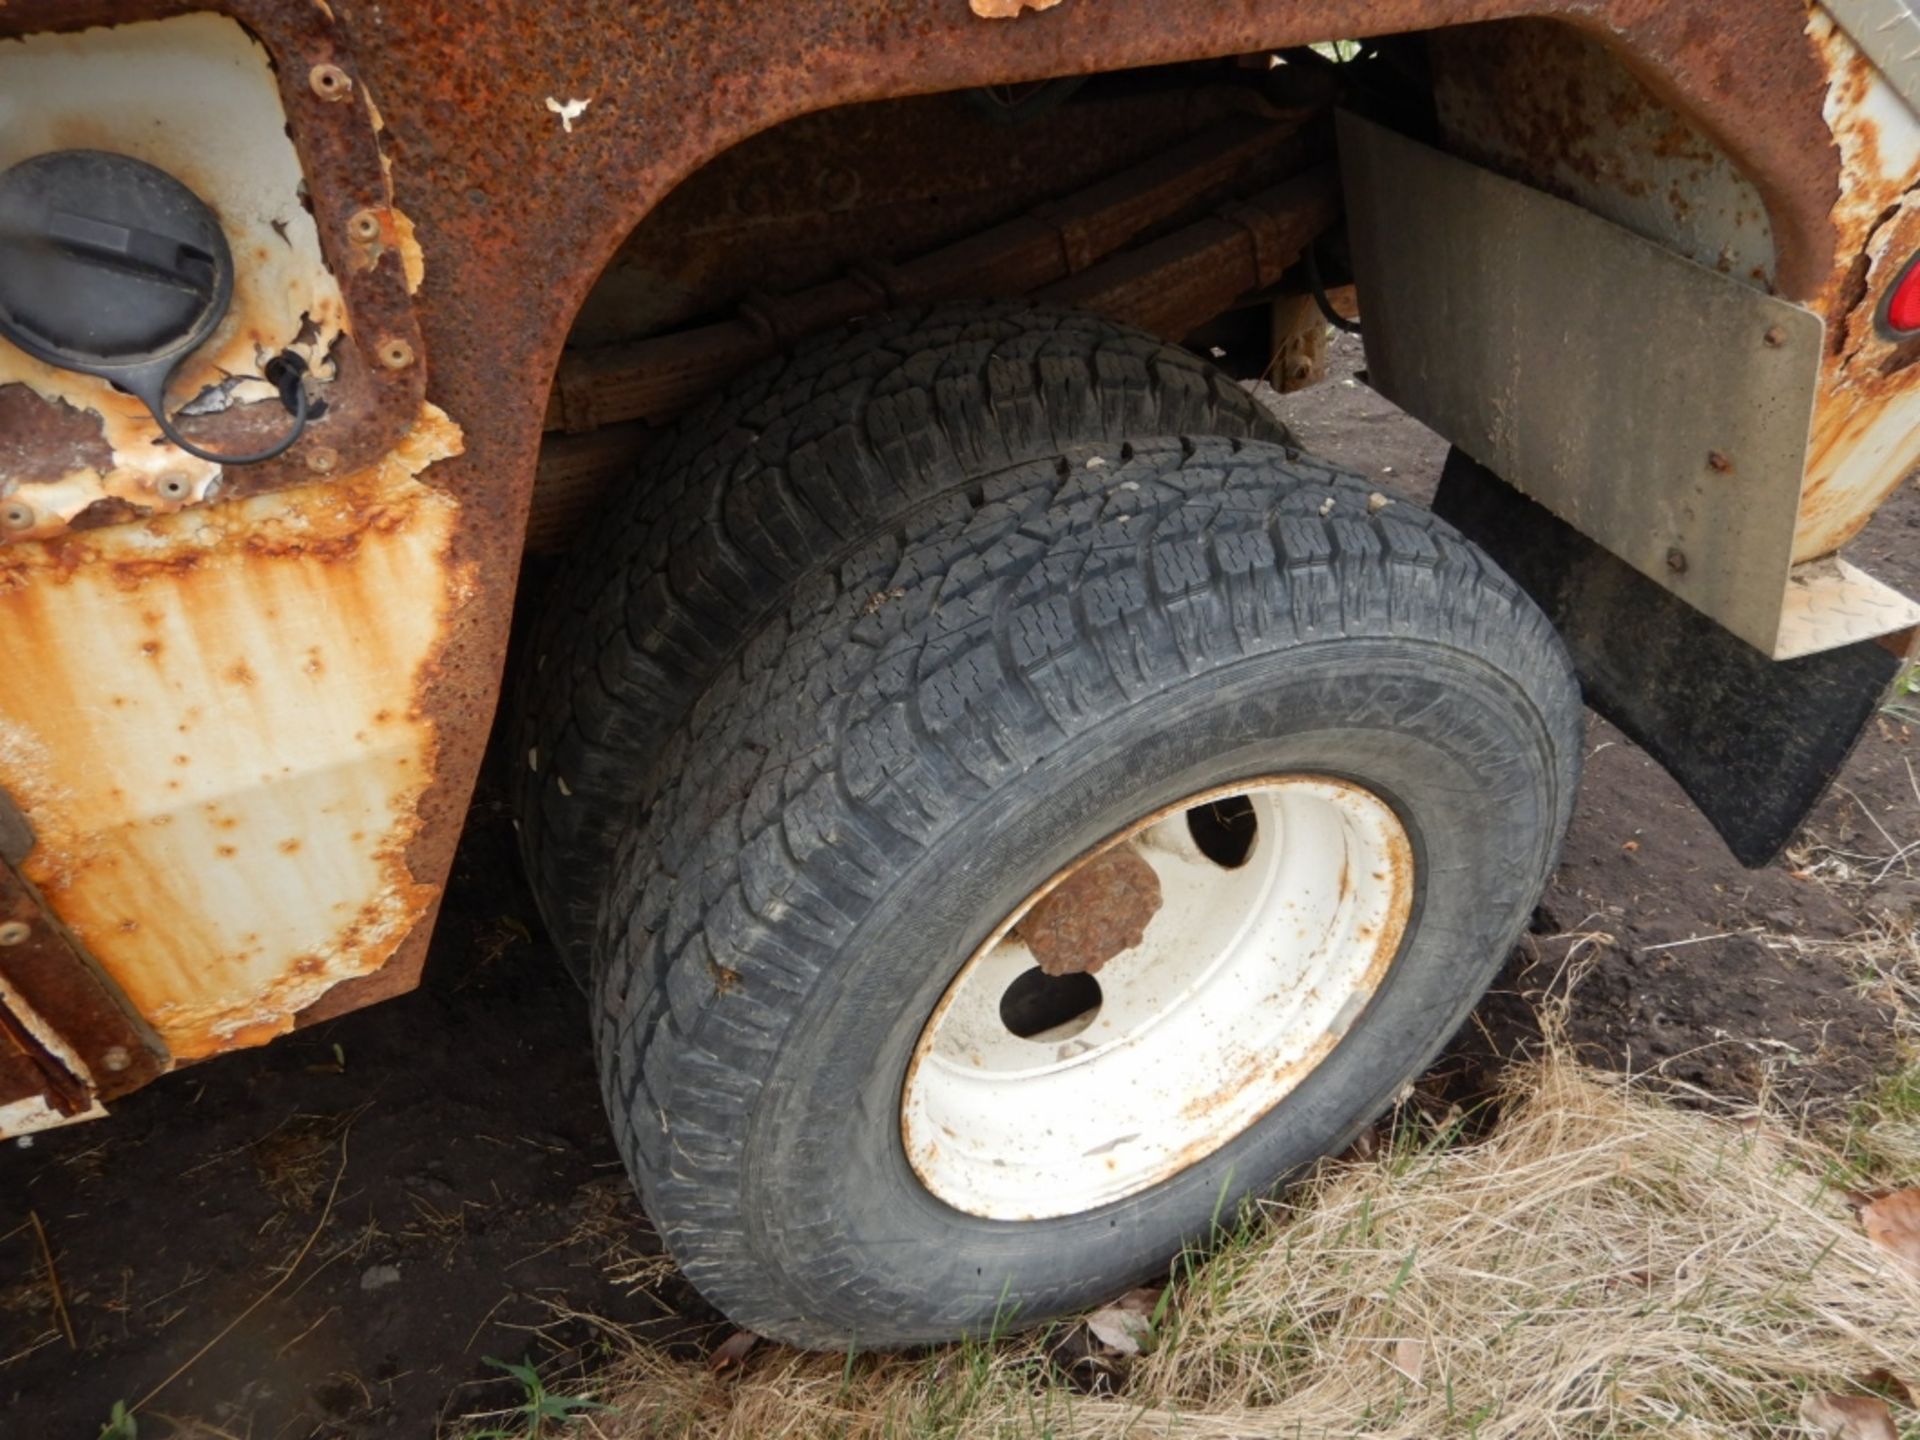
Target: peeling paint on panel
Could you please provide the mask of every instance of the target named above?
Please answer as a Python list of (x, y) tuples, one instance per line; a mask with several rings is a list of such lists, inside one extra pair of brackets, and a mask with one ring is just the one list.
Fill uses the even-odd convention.
[(405, 441), (379, 466), (329, 484), (262, 495), (232, 504), (0, 551), (0, 667), (10, 678), (0, 697), (0, 783), (31, 816), (40, 842), (21, 869), (180, 1060), (268, 1040), (336, 983), (377, 970), (431, 907), (438, 885), (417, 880), (406, 859), (421, 796), (436, 775), (440, 730), (421, 705), (451, 617), (473, 587), (471, 574), (449, 560), (461, 502), (418, 477), (430, 464), (461, 451), (459, 428), (428, 406)]
[[(148, 161), (181, 179), (217, 213), (235, 257), (235, 289), (229, 312), (209, 341), (185, 361), (170, 388), (170, 404), (214, 409), (277, 398), (272, 386), (258, 377), (266, 360), (286, 348), (298, 352), (320, 382), (333, 376), (332, 350), (347, 324), (340, 287), (324, 263), (314, 219), (302, 202), (302, 178), (266, 50), (231, 19), (210, 14), (67, 34), (33, 35), (0, 48), (0, 170), (36, 154), (67, 148), (106, 149)], [(0, 488), (25, 507), (7, 538), (57, 535), (92, 506), (105, 505), (110, 519), (166, 512), (207, 499), (222, 469), (165, 443), (143, 405), (100, 379), (54, 368), (0, 340), (0, 393), (20, 386), (53, 404), (98, 417), (107, 452), (54, 474), (0, 474)], [(412, 225), (395, 220), (395, 245), (407, 258)]]
[(1839, 243), (1825, 301), (1828, 340), (1794, 551), (1796, 561), (1830, 554), (1864, 526), (1877, 506), (1920, 464), (1920, 369), (1914, 345), (1898, 345), (1875, 333), (1873, 315), (1880, 298), (1910, 257), (1920, 249), (1920, 120), (1824, 10), (1815, 10), (1808, 24), (1831, 72), (1824, 114), (1844, 158), (1841, 194), (1831, 216)]

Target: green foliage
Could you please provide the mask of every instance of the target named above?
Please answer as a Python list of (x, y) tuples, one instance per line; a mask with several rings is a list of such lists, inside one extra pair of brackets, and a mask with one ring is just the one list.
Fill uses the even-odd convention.
[(108, 1421), (100, 1431), (99, 1440), (138, 1440), (138, 1426), (135, 1414), (128, 1409), (124, 1401), (115, 1401), (112, 1407)]
[(543, 1440), (552, 1433), (549, 1427), (563, 1425), (583, 1418), (588, 1411), (610, 1411), (614, 1408), (594, 1401), (588, 1396), (557, 1395), (549, 1392), (536, 1368), (530, 1364), (507, 1362), (485, 1356), (485, 1363), (504, 1372), (520, 1384), (523, 1394), (522, 1403), (508, 1412), (520, 1423), (513, 1429), (495, 1427), (476, 1433), (472, 1440)]

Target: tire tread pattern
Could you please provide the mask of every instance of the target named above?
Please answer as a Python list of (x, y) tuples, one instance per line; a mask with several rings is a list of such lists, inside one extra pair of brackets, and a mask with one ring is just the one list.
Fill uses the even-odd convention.
[(1010, 302), (955, 304), (887, 315), (816, 339), (750, 372), (676, 423), (639, 462), (629, 488), (571, 558), (547, 596), (517, 683), (512, 793), (523, 858), (549, 930), (576, 973), (586, 975), (594, 922), (615, 840), (648, 787), (660, 746), (716, 672), (823, 558), (849, 556), (901, 512), (980, 474), (1081, 443), (1161, 432), (1286, 439), (1245, 390), (1205, 361), (1150, 336), (1082, 313)]
[[(1417, 637), (1476, 658), (1519, 688), (1556, 744), (1552, 836), (1519, 839), (1511, 873), (1545, 882), (1570, 807), (1579, 757), (1581, 700), (1558, 637), (1532, 602), (1473, 545), (1427, 511), (1383, 497), (1368, 484), (1267, 444), (1207, 439), (1071, 449), (1055, 463), (1018, 465), (908, 513), (896, 528), (794, 586), (792, 602), (731, 660), (667, 745), (659, 795), (623, 839), (603, 919), (594, 1008), (604, 1094), (620, 1148), (664, 1239), (689, 1279), (738, 1323), (798, 1344), (835, 1348), (865, 1318), (937, 1304), (937, 1297), (872, 1293), (832, 1214), (807, 1214), (808, 1199), (828, 1193), (828, 1157), (805, 1154), (750, 1205), (741, 1161), (752, 1115), (802, 999), (836, 983), (835, 961), (865, 911), (970, 808), (991, 804), (995, 787), (1152, 692), (1252, 657), (1347, 636)], [(788, 1274), (764, 1244), (756, 1209), (776, 1208), (783, 1235), (809, 1234), (805, 1274)]]

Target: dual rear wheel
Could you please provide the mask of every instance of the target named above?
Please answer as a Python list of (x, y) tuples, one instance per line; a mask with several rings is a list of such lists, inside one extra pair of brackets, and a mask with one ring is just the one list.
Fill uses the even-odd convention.
[[(1567, 820), (1579, 760), (1580, 697), (1552, 627), (1486, 558), (1434, 517), (1304, 458), (1225, 381), (1183, 354), (1093, 320), (1000, 308), (891, 320), (824, 342), (744, 383), (756, 400), (694, 418), (611, 528), (664, 540), (599, 546), (579, 559), (542, 631), (522, 710), (532, 755), (519, 798), (531, 865), (556, 934), (569, 939), (585, 885), (602, 892), (591, 955), (599, 1066), (614, 1131), (647, 1207), (688, 1278), (740, 1325), (792, 1343), (830, 1349), (937, 1341), (1092, 1304), (1151, 1274), (1238, 1204), (1349, 1141), (1440, 1048), (1493, 975), (1546, 880)], [(580, 623), (619, 595), (620, 634)]]

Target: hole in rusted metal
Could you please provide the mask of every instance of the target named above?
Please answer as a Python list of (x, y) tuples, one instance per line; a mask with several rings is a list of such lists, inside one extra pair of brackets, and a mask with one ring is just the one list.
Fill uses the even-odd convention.
[(1103, 1000), (1098, 979), (1081, 971), (1051, 977), (1037, 967), (1024, 971), (1004, 992), (999, 1007), (1000, 1017), (1010, 1032), (1021, 1038), (1065, 1039), (1086, 1029), (1094, 1021)]
[(339, 67), (329, 63), (321, 63), (313, 66), (309, 73), (309, 83), (315, 94), (328, 101), (343, 101), (351, 94), (352, 84), (350, 77)]
[(1235, 795), (1190, 809), (1185, 813), (1188, 827), (1195, 844), (1206, 857), (1225, 868), (1233, 869), (1244, 865), (1251, 854), (1257, 833), (1257, 820), (1248, 797)]

